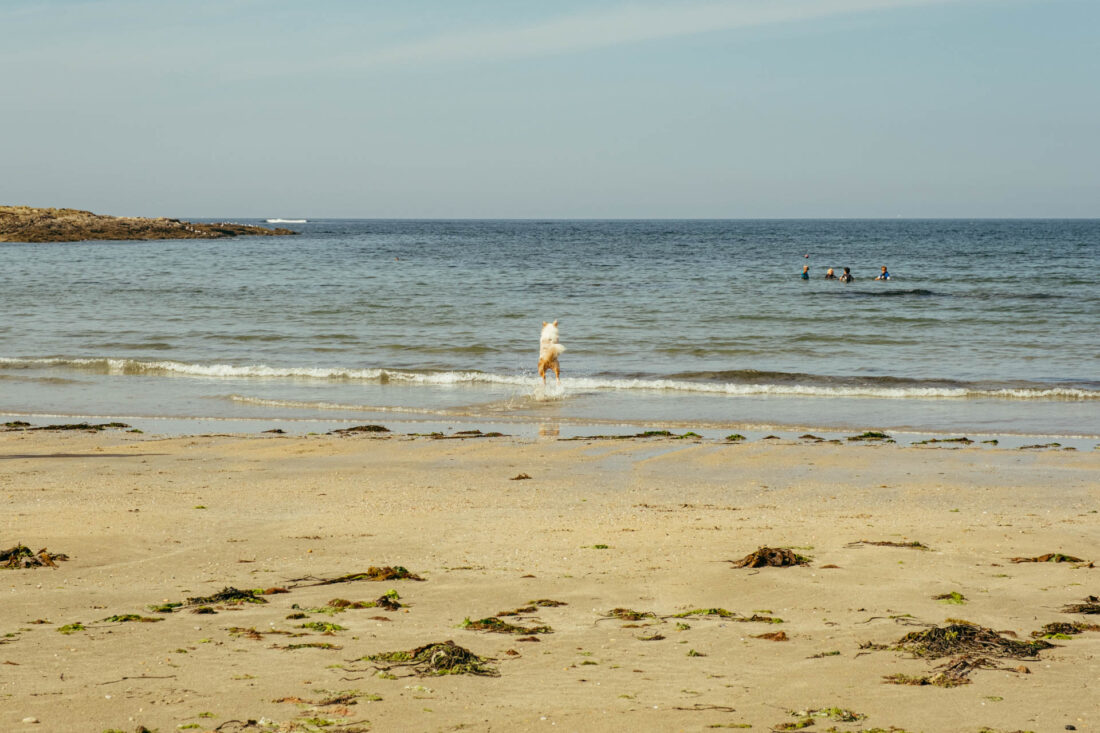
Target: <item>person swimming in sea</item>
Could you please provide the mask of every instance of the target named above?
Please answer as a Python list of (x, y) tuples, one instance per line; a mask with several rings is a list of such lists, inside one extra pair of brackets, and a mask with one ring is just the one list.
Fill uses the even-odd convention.
[(804, 265), (800, 277), (804, 280), (810, 280), (809, 269), (809, 265)]
[(848, 283), (852, 282), (853, 278), (850, 271), (850, 267), (844, 267), (844, 271), (839, 279), (841, 282)]
[(882, 266), (880, 274), (873, 279), (878, 280), (884, 281), (892, 279), (891, 278), (886, 266)]
[(838, 279), (834, 273), (834, 268), (828, 268), (825, 275), (825, 279)]

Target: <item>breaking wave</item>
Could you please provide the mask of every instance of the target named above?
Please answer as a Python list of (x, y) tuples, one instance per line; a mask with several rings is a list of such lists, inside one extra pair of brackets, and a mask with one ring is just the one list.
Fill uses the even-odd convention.
[[(602, 376), (562, 378), (563, 386), (571, 392), (598, 391), (631, 391), (697, 393), (737, 396), (862, 397), (889, 399), (972, 399), (1100, 401), (1100, 384), (1080, 383), (1056, 386), (1034, 382), (965, 382), (946, 380), (925, 380), (885, 376), (828, 376), (797, 373), (738, 370), (728, 371), (678, 373), (664, 377), (643, 376), (633, 377)], [(200, 364), (171, 361), (148, 361), (131, 359), (46, 357), (42, 358), (0, 358), (0, 370), (57, 368), (116, 376), (163, 376), (218, 380), (247, 379), (271, 379), (352, 382), (414, 386), (449, 386), (472, 385), (503, 386), (533, 389), (542, 384), (535, 375), (489, 373), (477, 371), (422, 371), (379, 368), (301, 367), (260, 365)]]

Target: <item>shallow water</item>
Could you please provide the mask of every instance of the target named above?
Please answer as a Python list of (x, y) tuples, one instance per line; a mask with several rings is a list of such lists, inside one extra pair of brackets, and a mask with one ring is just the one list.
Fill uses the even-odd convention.
[[(232, 418), (513, 420), (568, 423), (588, 421), (903, 428), (919, 430), (1100, 435), (1100, 221), (415, 221), (325, 220), (294, 225), (303, 235), (286, 238), (0, 245), (0, 263), (9, 286), (0, 290), (0, 413)], [(541, 321), (560, 319), (563, 385), (543, 390), (534, 372)], [(823, 279), (825, 268), (848, 266), (858, 278), (851, 285)], [(895, 279), (872, 281), (883, 263)], [(811, 265), (811, 281), (798, 278), (803, 263)]]

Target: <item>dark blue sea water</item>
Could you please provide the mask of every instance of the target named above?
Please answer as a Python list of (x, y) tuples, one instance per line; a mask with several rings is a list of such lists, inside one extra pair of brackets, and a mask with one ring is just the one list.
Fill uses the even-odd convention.
[[(611, 421), (729, 426), (775, 425), (1080, 435), (1100, 435), (1100, 221), (427, 221), (319, 220), (293, 226), (301, 236), (176, 241), (0, 244), (0, 413), (234, 418), (504, 420), (567, 423)], [(535, 372), (541, 322), (560, 320), (563, 384), (543, 390)], [(849, 284), (824, 280), (825, 269), (848, 266), (857, 279)], [(884, 264), (894, 279), (872, 281)], [(811, 280), (798, 278), (803, 264), (810, 264)]]

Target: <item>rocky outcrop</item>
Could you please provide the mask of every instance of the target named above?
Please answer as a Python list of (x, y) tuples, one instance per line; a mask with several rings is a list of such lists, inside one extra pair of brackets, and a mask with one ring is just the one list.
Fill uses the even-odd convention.
[(0, 241), (17, 242), (51, 242), (95, 240), (209, 239), (250, 235), (292, 235), (298, 232), (283, 228), (272, 229), (257, 226), (228, 223), (192, 223), (176, 219), (160, 218), (112, 217), (74, 209), (39, 208), (20, 206), (0, 206)]

